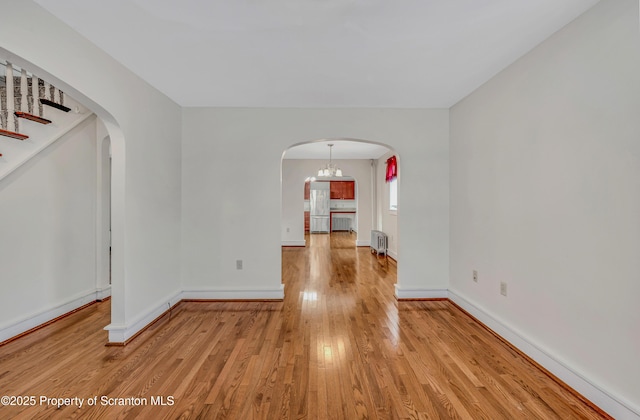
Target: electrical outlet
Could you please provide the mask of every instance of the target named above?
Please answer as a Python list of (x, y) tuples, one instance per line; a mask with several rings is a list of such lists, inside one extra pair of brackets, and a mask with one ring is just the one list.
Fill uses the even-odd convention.
[(478, 282), (478, 274), (477, 270), (473, 270), (473, 280), (474, 282)]
[(501, 282), (500, 285), (500, 291), (501, 295), (506, 296), (507, 296), (507, 283), (505, 282)]
[(236, 260), (236, 269), (238, 270), (242, 270), (243, 268), (243, 260)]
[(290, 228), (288, 226), (286, 229), (287, 234), (288, 233), (290, 232)]

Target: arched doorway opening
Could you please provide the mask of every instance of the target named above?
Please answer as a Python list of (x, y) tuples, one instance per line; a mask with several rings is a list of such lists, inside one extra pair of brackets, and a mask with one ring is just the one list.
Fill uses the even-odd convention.
[[(324, 233), (332, 234), (334, 226), (334, 217), (341, 219), (351, 219), (335, 230), (353, 230), (355, 237), (355, 247), (371, 247), (371, 230), (379, 230), (386, 233), (388, 238), (387, 255), (399, 263), (398, 240), (398, 225), (397, 221), (400, 205), (391, 210), (389, 203), (389, 186), (384, 179), (386, 160), (391, 156), (397, 156), (394, 150), (386, 144), (363, 140), (341, 138), (339, 139), (324, 139), (294, 144), (285, 151), (281, 163), (281, 231), (283, 247), (303, 247), (307, 245), (306, 238), (312, 233), (311, 206), (311, 186), (306, 186), (307, 181), (353, 181), (353, 196), (348, 195), (329, 200), (329, 231)], [(326, 146), (333, 143), (333, 161), (340, 167), (343, 177), (322, 178), (318, 176), (318, 170), (329, 161), (329, 153)], [(400, 195), (400, 181), (398, 176), (397, 186), (398, 198)], [(345, 212), (340, 214), (340, 206)], [(342, 153), (341, 148), (345, 148), (346, 152)]]

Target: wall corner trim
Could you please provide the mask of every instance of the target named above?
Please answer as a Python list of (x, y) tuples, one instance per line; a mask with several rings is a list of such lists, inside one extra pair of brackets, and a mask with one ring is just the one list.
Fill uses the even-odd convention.
[(182, 293), (178, 292), (161, 300), (155, 304), (152, 308), (139, 316), (131, 322), (124, 324), (109, 324), (104, 329), (108, 331), (108, 341), (110, 345), (124, 345), (145, 329), (161, 318), (164, 314), (180, 302)]
[(96, 289), (96, 293), (95, 300), (98, 301), (102, 301), (111, 296), (111, 285), (104, 287)]
[(449, 289), (449, 300), (461, 308), (508, 343), (540, 365), (549, 372), (599, 408), (615, 418), (620, 419), (633, 419), (640, 420), (640, 408), (618, 396), (614, 396), (563, 363), (547, 351), (542, 349), (520, 333), (484, 309), (476, 305), (456, 291)]

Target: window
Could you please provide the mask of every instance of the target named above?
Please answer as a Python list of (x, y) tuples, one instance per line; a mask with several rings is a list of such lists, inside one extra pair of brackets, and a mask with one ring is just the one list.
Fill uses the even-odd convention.
[(389, 210), (393, 211), (397, 211), (398, 204), (397, 203), (397, 183), (398, 167), (397, 160), (396, 156), (391, 156), (386, 162), (386, 169), (385, 180), (389, 185)]
[(395, 178), (389, 182), (389, 209), (393, 211), (397, 211), (397, 178)]

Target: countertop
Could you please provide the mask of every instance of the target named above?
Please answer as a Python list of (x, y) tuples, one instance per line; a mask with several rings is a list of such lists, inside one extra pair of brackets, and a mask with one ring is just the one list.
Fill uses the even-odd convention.
[(335, 213), (355, 213), (357, 209), (353, 208), (330, 208), (330, 212)]

